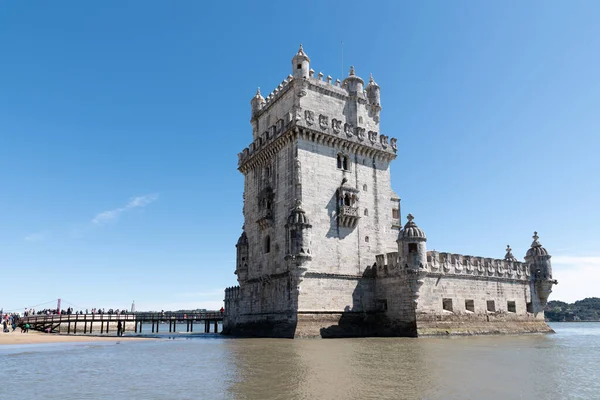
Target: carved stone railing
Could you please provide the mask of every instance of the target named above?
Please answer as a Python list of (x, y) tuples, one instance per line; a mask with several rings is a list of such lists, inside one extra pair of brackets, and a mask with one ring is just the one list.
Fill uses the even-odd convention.
[(480, 276), (522, 280), (529, 280), (530, 276), (529, 266), (523, 262), (472, 256), (457, 254), (431, 251), (427, 253), (427, 268), (429, 272), (433, 273), (449, 275), (463, 275)]
[(351, 227), (351, 228), (355, 227), (357, 223), (359, 218), (358, 207), (354, 207), (345, 205), (340, 207), (340, 211), (338, 216), (340, 225), (347, 227)]
[[(427, 265), (424, 267), (428, 274), (460, 276), (469, 276), (476, 277), (528, 281), (530, 278), (529, 266), (524, 262), (496, 259), (430, 251), (427, 254)], [(392, 274), (406, 268), (405, 265), (401, 265), (397, 251), (390, 253), (376, 255), (376, 265), (379, 277)]]

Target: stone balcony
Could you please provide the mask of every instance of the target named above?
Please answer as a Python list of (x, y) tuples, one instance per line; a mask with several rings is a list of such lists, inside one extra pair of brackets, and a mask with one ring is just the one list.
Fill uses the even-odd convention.
[(359, 218), (358, 207), (349, 206), (345, 205), (340, 208), (340, 211), (338, 216), (340, 225), (347, 227), (354, 228), (357, 223)]
[(264, 209), (259, 212), (259, 219), (256, 221), (259, 225), (261, 229), (265, 229), (266, 228), (272, 223), (273, 219), (272, 210), (268, 209)]

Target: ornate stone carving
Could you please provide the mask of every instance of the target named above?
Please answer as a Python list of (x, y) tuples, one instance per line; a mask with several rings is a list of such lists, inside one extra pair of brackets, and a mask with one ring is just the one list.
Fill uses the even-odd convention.
[(472, 258), (468, 256), (466, 257), (465, 258), (466, 265), (465, 269), (467, 273), (472, 273), (473, 271), (473, 267), (471, 259)]
[(460, 259), (457, 255), (455, 258), (455, 271), (456, 273), (460, 273), (463, 271), (463, 267)]
[(329, 120), (328, 116), (324, 115), (320, 114), (322, 115), (319, 115), (319, 124), (320, 128), (324, 130), (327, 129), (329, 122)]
[(392, 138), (390, 141), (390, 144), (393, 150), (397, 150), (397, 140), (396, 138)]
[(443, 268), (444, 272), (449, 272), (450, 270), (450, 264), (449, 255), (445, 253), (443, 263)]
[(307, 95), (307, 91), (303, 89), (298, 92), (298, 97), (303, 97)]
[(383, 148), (387, 148), (388, 144), (388, 136), (382, 135), (380, 135), (380, 142)]
[(365, 138), (365, 129), (363, 128), (358, 127), (356, 128), (356, 132), (357, 138), (361, 141), (363, 141)]
[(371, 131), (368, 132), (368, 137), (371, 142), (371, 143), (375, 143), (377, 140), (377, 132)]
[(332, 129), (335, 134), (339, 134), (341, 130), (341, 121), (336, 119), (332, 119)]
[(344, 126), (344, 131), (348, 137), (354, 136), (353, 135), (354, 128), (352, 124), (346, 123)]
[(305, 110), (305, 119), (308, 125), (313, 125), (314, 123), (314, 112), (309, 110)]

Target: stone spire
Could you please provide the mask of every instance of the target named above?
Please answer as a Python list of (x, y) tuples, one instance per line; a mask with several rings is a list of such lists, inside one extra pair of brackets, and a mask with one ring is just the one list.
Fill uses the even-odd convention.
[(364, 83), (363, 79), (356, 75), (355, 71), (354, 66), (350, 66), (349, 76), (345, 78), (341, 86), (345, 88), (351, 95), (356, 94), (362, 94), (363, 92)]
[(512, 249), (511, 249), (510, 245), (507, 245), (506, 252), (506, 254), (504, 258), (507, 261), (517, 261), (517, 260), (512, 253)]

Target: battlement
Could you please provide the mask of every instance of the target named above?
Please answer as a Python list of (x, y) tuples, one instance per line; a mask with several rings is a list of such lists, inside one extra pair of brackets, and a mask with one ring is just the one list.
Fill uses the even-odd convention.
[[(426, 271), (431, 274), (483, 277), (488, 278), (492, 277), (504, 279), (527, 281), (530, 277), (530, 272), (527, 263), (523, 262), (489, 258), (433, 251), (428, 251)], [(388, 274), (393, 274), (407, 267), (400, 265), (398, 252), (391, 252), (391, 253), (376, 255), (376, 262), (377, 269), (379, 277)]]
[(229, 287), (225, 289), (225, 300), (235, 300), (239, 298), (240, 294), (240, 287), (238, 286), (232, 286), (234, 287)]

